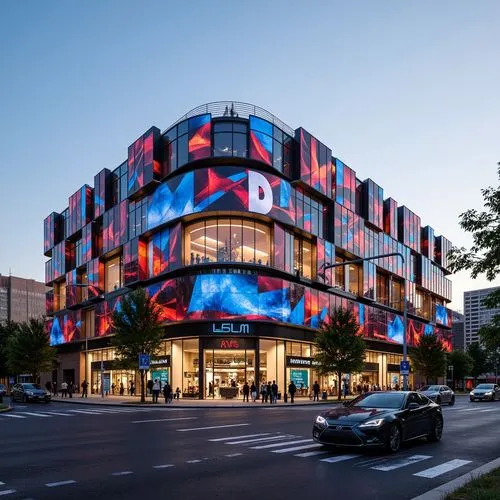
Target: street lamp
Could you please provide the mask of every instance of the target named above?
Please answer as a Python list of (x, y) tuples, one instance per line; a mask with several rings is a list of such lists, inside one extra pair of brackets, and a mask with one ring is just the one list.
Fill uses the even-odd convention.
[[(454, 381), (453, 373), (454, 367), (453, 365), (449, 365), (448, 368), (448, 369), (451, 373), (451, 380), (453, 389), (455, 388)], [(447, 383), (447, 380), (445, 380), (445, 383)]]
[[(401, 258), (403, 265), (405, 264), (405, 258), (401, 252), (392, 252), (390, 253), (382, 254), (370, 257), (360, 258), (354, 259), (333, 264), (328, 264), (323, 266), (323, 270), (344, 266), (351, 264), (357, 264), (372, 260), (395, 256)], [(403, 284), (403, 361), (406, 365), (407, 359), (407, 299), (405, 282)], [(403, 390), (408, 390), (408, 376), (407, 372), (403, 372)]]

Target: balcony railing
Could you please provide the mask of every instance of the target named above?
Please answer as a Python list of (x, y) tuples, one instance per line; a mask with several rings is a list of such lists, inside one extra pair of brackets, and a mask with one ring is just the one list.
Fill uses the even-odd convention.
[(268, 121), (272, 123), (289, 135), (294, 137), (294, 129), (284, 123), (268, 111), (252, 104), (234, 101), (218, 101), (201, 105), (192, 109), (170, 126), (173, 126), (188, 118), (202, 114), (211, 113), (212, 117), (236, 117), (248, 119), (250, 114)]

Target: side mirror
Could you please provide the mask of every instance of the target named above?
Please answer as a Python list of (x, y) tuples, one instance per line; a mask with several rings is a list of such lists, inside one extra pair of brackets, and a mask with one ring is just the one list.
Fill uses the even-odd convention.
[(409, 403), (408, 408), (410, 411), (415, 410), (420, 408), (420, 405), (418, 403), (412, 402), (413, 403)]

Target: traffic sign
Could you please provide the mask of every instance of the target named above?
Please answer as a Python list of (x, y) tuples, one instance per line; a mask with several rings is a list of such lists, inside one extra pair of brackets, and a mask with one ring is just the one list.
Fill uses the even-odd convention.
[(147, 354), (139, 354), (139, 370), (149, 370), (150, 368), (150, 356)]
[(403, 375), (409, 375), (410, 369), (410, 365), (409, 361), (401, 361), (400, 364), (400, 374)]

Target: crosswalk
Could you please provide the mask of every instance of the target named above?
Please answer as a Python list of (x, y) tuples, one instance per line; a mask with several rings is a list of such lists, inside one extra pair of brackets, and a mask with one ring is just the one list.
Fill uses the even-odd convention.
[[(451, 460), (435, 457), (431, 455), (404, 453), (393, 456), (384, 455), (368, 459), (360, 453), (339, 454), (327, 449), (310, 438), (293, 434), (263, 432), (258, 433), (220, 437), (208, 439), (209, 442), (228, 446), (245, 447), (251, 450), (258, 450), (284, 456), (289, 455), (301, 459), (317, 459), (318, 463), (331, 465), (349, 462), (353, 467), (369, 469), (381, 473), (386, 473), (402, 469), (409, 470), (413, 476), (423, 478), (435, 478), (465, 466), (474, 461), (460, 458), (455, 458)], [(427, 464), (431, 466), (422, 469)]]
[(99, 408), (71, 409), (65, 410), (57, 409), (57, 411), (47, 410), (40, 410), (20, 408), (13, 411), (4, 413), (0, 413), (0, 422), (12, 420), (10, 421), (33, 418), (34, 419), (47, 419), (56, 417), (69, 418), (69, 417), (99, 415), (101, 416), (106, 415), (132, 413), (143, 413), (153, 411), (153, 409), (131, 408)]

